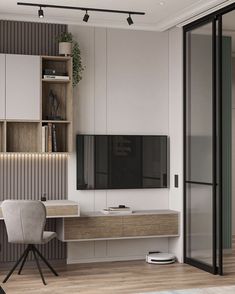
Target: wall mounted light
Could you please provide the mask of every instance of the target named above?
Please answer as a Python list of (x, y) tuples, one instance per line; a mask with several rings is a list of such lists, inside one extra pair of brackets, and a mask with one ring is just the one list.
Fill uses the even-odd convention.
[(84, 23), (85, 22), (88, 22), (90, 16), (89, 15), (87, 11), (86, 12), (86, 13), (83, 18)]
[(145, 12), (133, 11), (119, 10), (103, 9), (84, 7), (65, 6), (59, 5), (55, 5), (36, 3), (31, 3), (17, 2), (17, 5), (28, 6), (39, 7), (38, 14), (39, 18), (43, 18), (44, 16), (43, 8), (65, 9), (76, 10), (81, 10), (86, 12), (83, 18), (83, 21), (88, 23), (89, 17), (88, 11), (101, 12), (110, 13), (125, 14), (129, 15), (127, 19), (128, 24), (131, 25), (133, 24), (133, 19), (132, 21), (131, 15), (145, 15)]

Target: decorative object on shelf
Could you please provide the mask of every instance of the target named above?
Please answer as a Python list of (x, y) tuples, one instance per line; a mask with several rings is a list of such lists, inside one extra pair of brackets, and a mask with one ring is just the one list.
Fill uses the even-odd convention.
[(54, 94), (52, 90), (50, 90), (48, 98), (49, 103), (50, 107), (50, 115), (48, 117), (49, 120), (62, 120), (61, 116), (58, 115), (58, 111), (60, 103), (58, 98), (56, 94)]
[(66, 81), (68, 80), (69, 82), (69, 76), (67, 72), (62, 72), (55, 69), (44, 69), (43, 72), (43, 76), (42, 76), (44, 80), (61, 80)]
[[(81, 57), (81, 53), (78, 42), (74, 40), (73, 36), (72, 34), (68, 32), (65, 32), (58, 36), (57, 39), (59, 43), (63, 42), (67, 42), (71, 44), (72, 48), (72, 53), (71, 55), (73, 59), (73, 87), (75, 87), (79, 82), (82, 78), (82, 73), (84, 69), (84, 67), (82, 64)], [(58, 53), (63, 54), (65, 53), (60, 53), (60, 52)]]
[(59, 42), (59, 54), (65, 56), (71, 56), (72, 52), (72, 43), (70, 42)]
[(131, 208), (129, 207), (124, 206), (126, 205), (120, 205), (116, 207), (109, 207), (100, 211), (104, 214), (112, 214), (110, 215), (115, 214), (132, 214), (133, 212)]

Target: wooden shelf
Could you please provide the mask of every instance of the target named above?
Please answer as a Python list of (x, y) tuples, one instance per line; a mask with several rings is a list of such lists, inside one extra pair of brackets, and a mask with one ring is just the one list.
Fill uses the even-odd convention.
[(57, 84), (64, 84), (65, 83), (66, 84), (71, 82), (71, 80), (63, 80), (49, 79), (42, 79), (42, 82), (46, 83)]
[(67, 56), (41, 56), (44, 61), (46, 60), (51, 61), (64, 62), (68, 61), (66, 62), (69, 62), (71, 61), (71, 57)]
[(42, 120), (42, 123), (48, 123), (63, 124), (70, 124), (71, 122), (72, 121), (60, 120)]

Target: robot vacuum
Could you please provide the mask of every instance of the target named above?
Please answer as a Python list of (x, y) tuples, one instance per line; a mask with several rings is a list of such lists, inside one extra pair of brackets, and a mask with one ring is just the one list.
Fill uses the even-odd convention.
[(146, 255), (146, 262), (152, 264), (157, 264), (161, 265), (174, 263), (176, 261), (176, 257), (172, 254), (168, 253), (156, 252), (148, 252), (150, 253)]

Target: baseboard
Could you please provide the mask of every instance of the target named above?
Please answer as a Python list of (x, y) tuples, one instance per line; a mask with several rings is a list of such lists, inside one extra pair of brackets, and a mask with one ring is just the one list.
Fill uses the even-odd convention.
[(88, 263), (107, 262), (124, 261), (145, 260), (145, 256), (141, 255), (142, 256), (135, 256), (117, 257), (108, 257), (90, 258), (83, 258), (75, 260), (73, 260), (67, 259), (67, 264), (75, 264)]

